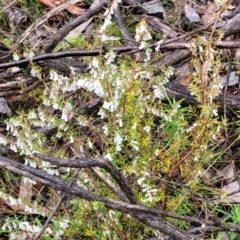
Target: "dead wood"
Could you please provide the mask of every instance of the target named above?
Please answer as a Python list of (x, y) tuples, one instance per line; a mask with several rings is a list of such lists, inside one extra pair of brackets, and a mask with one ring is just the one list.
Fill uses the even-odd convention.
[(234, 17), (226, 21), (226, 23), (219, 29), (223, 32), (224, 36), (225, 37), (229, 36), (233, 34), (239, 33), (240, 29), (240, 14), (236, 14), (238, 15), (232, 16)]
[(50, 38), (48, 42), (45, 43), (42, 49), (45, 53), (54, 51), (53, 50), (62, 39), (72, 30), (81, 24), (85, 22), (95, 15), (102, 11), (109, 1), (107, 0), (103, 0), (103, 1), (98, 4), (98, 5), (94, 7), (89, 9), (85, 14), (81, 15), (72, 21), (68, 24), (67, 24), (63, 27), (55, 34)]
[[(172, 82), (170, 82), (165, 85), (165, 86), (169, 97), (173, 97), (179, 100), (182, 99), (184, 99), (184, 103), (188, 105), (191, 105), (196, 106), (199, 104), (196, 100), (195, 98), (186, 87), (179, 84)], [(240, 95), (227, 94), (227, 99), (226, 97), (227, 105), (228, 109), (235, 110), (235, 111), (240, 109)], [(224, 102), (224, 98), (223, 93), (222, 94), (221, 93), (216, 101), (218, 101), (220, 104), (222, 110), (223, 108)]]
[(71, 74), (70, 67), (74, 67), (74, 71), (79, 74), (82, 74), (86, 72), (87, 66), (84, 62), (80, 61), (81, 60), (66, 58), (62, 58), (64, 59), (59, 59), (47, 60), (43, 62), (39, 62), (39, 65), (45, 68), (51, 69), (52, 68), (59, 72), (60, 73), (65, 76), (67, 76)]

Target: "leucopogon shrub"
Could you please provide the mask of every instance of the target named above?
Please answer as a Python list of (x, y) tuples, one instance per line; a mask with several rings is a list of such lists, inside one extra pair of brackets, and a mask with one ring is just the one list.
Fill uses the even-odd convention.
[[(70, 68), (72, 73), (68, 76), (63, 76), (52, 69), (49, 74), (50, 81), (45, 83), (41, 98), (41, 104), (30, 109), (24, 109), (16, 115), (6, 121), (8, 137), (0, 139), (0, 143), (9, 146), (16, 154), (20, 154), (28, 165), (42, 169), (50, 174), (60, 175), (58, 168), (52, 168), (49, 163), (36, 159), (33, 155), (34, 151), (65, 158), (73, 158), (64, 149), (59, 147), (59, 142), (69, 143), (74, 153), (78, 154), (82, 148), (85, 154), (92, 157), (103, 156), (109, 159), (122, 173), (129, 181), (141, 203), (154, 208), (161, 202), (166, 202), (166, 209), (177, 210), (188, 196), (177, 194), (170, 195), (158, 179), (166, 176), (168, 180), (176, 174), (176, 169), (180, 168), (180, 174), (183, 179), (183, 191), (185, 186), (191, 189), (199, 182), (201, 166), (215, 156), (212, 150), (218, 138), (225, 123), (217, 115), (217, 105), (212, 101), (220, 92), (220, 64), (219, 59), (220, 53), (212, 48), (208, 40), (202, 36), (191, 42), (195, 72), (189, 89), (199, 102), (199, 110), (192, 107), (181, 107), (181, 101), (169, 99), (164, 85), (174, 75), (173, 67), (165, 67), (157, 71), (149, 63), (151, 52), (147, 42), (152, 39), (144, 21), (137, 26), (136, 39), (145, 53), (144, 63), (140, 63), (119, 59), (112, 50), (103, 56), (93, 58), (89, 65), (89, 73), (83, 75), (76, 73), (74, 68)], [(83, 235), (98, 239), (118, 237), (123, 228), (132, 229), (133, 232), (125, 232), (131, 236), (134, 232), (136, 239), (141, 239), (145, 233), (151, 232), (156, 235), (161, 234), (137, 223), (127, 215), (123, 221), (123, 214), (112, 210), (107, 210), (102, 204), (97, 202), (89, 203), (85, 200), (75, 199), (71, 202), (72, 217), (64, 221), (65, 235), (78, 235), (80, 228)], [(114, 197), (111, 192), (100, 180), (96, 180), (89, 171), (83, 170), (79, 176), (77, 183), (91, 191), (109, 197)], [(103, 99), (103, 103), (97, 113), (88, 115), (81, 113), (76, 106), (76, 100), (80, 96), (82, 104), (96, 97)], [(114, 10), (113, 3), (106, 13), (107, 22), (101, 27), (102, 41), (110, 39), (103, 34), (111, 22), (111, 16)], [(32, 75), (42, 80), (43, 76), (42, 69), (32, 63)], [(5, 224), (5, 228), (14, 231), (21, 230), (19, 223), (14, 225), (13, 222), (20, 221), (13, 218), (11, 224)], [(86, 127), (98, 137), (98, 145), (94, 137), (83, 137)], [(43, 130), (55, 129), (56, 133), (49, 139)], [(64, 216), (55, 216), (55, 224), (61, 226)], [(54, 227), (45, 233), (45, 237), (53, 235)], [(95, 125), (96, 119), (101, 119), (101, 125)], [(70, 176), (72, 169), (67, 169)], [(100, 140), (102, 147), (98, 148)], [(107, 178), (110, 177), (103, 171)], [(62, 233), (57, 235), (61, 238)]]

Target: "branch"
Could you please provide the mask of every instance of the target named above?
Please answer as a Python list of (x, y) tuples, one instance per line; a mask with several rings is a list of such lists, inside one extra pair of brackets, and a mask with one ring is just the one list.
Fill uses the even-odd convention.
[(83, 168), (88, 168), (95, 167), (104, 168), (114, 179), (119, 185), (122, 190), (125, 194), (129, 201), (133, 204), (137, 204), (139, 203), (134, 193), (131, 188), (128, 184), (125, 179), (122, 175), (108, 159), (101, 157), (94, 159), (86, 159), (82, 160), (78, 159), (74, 160), (64, 160), (59, 158), (53, 157), (52, 157), (38, 153), (33, 153), (34, 156), (43, 160), (51, 163), (59, 167)]
[(0, 97), (14, 96), (18, 95), (22, 95), (30, 92), (38, 87), (43, 84), (42, 82), (38, 80), (38, 81), (35, 82), (30, 86), (23, 89), (10, 91), (0, 92)]
[(65, 38), (69, 32), (81, 24), (87, 21), (91, 18), (96, 14), (97, 14), (106, 6), (109, 1), (110, 0), (103, 0), (103, 1), (98, 4), (98, 5), (94, 7), (90, 7), (88, 11), (75, 19), (68, 24), (64, 25), (57, 33), (52, 36), (47, 44), (46, 43), (42, 50), (45, 52), (52, 52), (59, 42)]
[(122, 191), (109, 179), (109, 173), (106, 177), (98, 168), (92, 168), (93, 172), (97, 175), (97, 177), (103, 181), (109, 189), (113, 192), (123, 201), (127, 203), (129, 203), (129, 200), (128, 199)]
[[(165, 85), (168, 97), (173, 98), (175, 98), (179, 100), (181, 99), (185, 99), (186, 100), (184, 102), (188, 105), (192, 105), (196, 106), (199, 104), (198, 103), (194, 96), (192, 95), (191, 94), (187, 87), (181, 85), (173, 82), (170, 82)], [(227, 99), (226, 99), (228, 107), (233, 110), (239, 110), (240, 106), (240, 100), (238, 96), (239, 95), (228, 94)], [(220, 102), (221, 106), (221, 108), (223, 108), (224, 102), (224, 96), (222, 92), (218, 97), (217, 100), (218, 101)]]
[(225, 37), (226, 37), (236, 33), (240, 32), (240, 13), (236, 15), (232, 18), (226, 21), (226, 24), (221, 27), (222, 32), (223, 30), (224, 36)]
[[(11, 62), (0, 64), (0, 69), (8, 68), (16, 66), (21, 66), (29, 63), (30, 62), (37, 62), (46, 60), (63, 58), (67, 57), (71, 57), (75, 56), (80, 57), (97, 56), (103, 54), (103, 49), (94, 49), (92, 50), (85, 50), (69, 51), (65, 51), (53, 53), (40, 54), (31, 58), (28, 58), (13, 62)], [(169, 44), (161, 43), (164, 45), (160, 45), (160, 49), (163, 50), (185, 49), (188, 49), (191, 45), (187, 42), (175, 42), (171, 43), (167, 43)], [(111, 50), (118, 54), (125, 53), (132, 51), (142, 51), (144, 50), (140, 50), (137, 46), (124, 46), (120, 47), (113, 47), (108, 49)], [(238, 48), (240, 45), (240, 40), (235, 40), (237, 41), (219, 41), (216, 46), (219, 48)], [(149, 46), (154, 49), (156, 46), (156, 44)], [(190, 52), (187, 50), (181, 50), (183, 51), (188, 51), (190, 56)], [(177, 54), (173, 53), (173, 56)]]
[(18, 44), (20, 44), (35, 31), (48, 20), (48, 19), (57, 14), (68, 7), (72, 4), (79, 2), (79, 0), (71, 0), (57, 7), (55, 7), (51, 10), (48, 12), (37, 21), (36, 21), (25, 31), (21, 37), (21, 38), (18, 42)]

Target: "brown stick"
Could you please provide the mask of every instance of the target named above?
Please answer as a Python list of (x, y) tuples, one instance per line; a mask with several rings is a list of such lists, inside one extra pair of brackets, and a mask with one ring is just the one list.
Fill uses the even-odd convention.
[(90, 8), (87, 12), (82, 15), (81, 15), (72, 21), (68, 24), (64, 25), (57, 33), (53, 35), (50, 39), (44, 46), (42, 50), (45, 52), (52, 52), (53, 50), (62, 39), (67, 36), (68, 33), (75, 28), (81, 24), (85, 22), (95, 15), (99, 13), (105, 7), (109, 1), (110, 0), (103, 0), (103, 1), (99, 3), (96, 7), (90, 7)]

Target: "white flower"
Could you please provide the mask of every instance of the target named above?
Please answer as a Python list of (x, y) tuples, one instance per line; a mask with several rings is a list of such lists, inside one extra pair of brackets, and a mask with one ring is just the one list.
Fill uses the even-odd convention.
[(161, 150), (157, 149), (156, 149), (154, 153), (156, 155), (154, 156), (159, 156), (161, 154)]
[(37, 67), (32, 67), (31, 72), (30, 72), (32, 77), (42, 78), (41, 77), (41, 73), (40, 69), (36, 68)]
[(66, 122), (71, 119), (72, 119), (72, 118), (74, 114), (72, 108), (73, 110), (73, 107), (68, 101), (63, 108), (62, 111), (62, 116), (61, 118)]
[(153, 115), (158, 116), (160, 116), (160, 111), (158, 109), (154, 108), (150, 109)]
[(56, 136), (57, 138), (61, 138), (63, 134), (64, 133), (58, 132)]
[[(32, 168), (37, 168), (37, 164), (35, 162), (31, 161), (29, 162), (29, 166), (34, 167)], [(26, 164), (26, 163), (25, 162), (25, 164)]]
[(139, 185), (143, 185), (142, 184), (146, 178), (145, 176), (140, 178), (137, 180), (137, 184)]
[[(102, 34), (101, 40), (103, 41), (101, 42), (110, 41), (120, 40), (120, 38), (119, 37), (109, 36), (108, 36), (104, 34)], [(109, 64), (108, 62), (107, 64)]]
[(81, 126), (87, 126), (87, 125), (84, 119), (80, 118), (78, 118), (78, 124)]
[(119, 123), (119, 127), (123, 127), (123, 123), (121, 117), (123, 116), (120, 114), (116, 114), (118, 125)]
[(147, 62), (151, 60), (151, 56), (152, 50), (151, 48), (147, 48), (145, 52), (146, 56), (146, 58), (144, 58), (144, 62)]
[(214, 133), (212, 136), (212, 139), (216, 141), (217, 139), (216, 135)]
[[(2, 230), (7, 230), (7, 229), (11, 231), (12, 231), (12, 227), (8, 224), (10, 223), (4, 223), (2, 226)], [(15, 239), (15, 238), (14, 237), (14, 239)]]
[(166, 96), (166, 92), (164, 88), (162, 87), (160, 88), (159, 86), (155, 85), (153, 85), (153, 87), (154, 91), (153, 89), (154, 96), (155, 98), (162, 99)]
[(165, 40), (161, 40), (157, 42), (155, 50), (157, 53), (159, 50), (161, 45), (164, 41)]
[(28, 119), (36, 119), (37, 118), (37, 114), (33, 111), (30, 111), (28, 115)]
[[(69, 84), (62, 87), (62, 91), (65, 93), (66, 92), (70, 92), (75, 91), (82, 88), (83, 89), (87, 90), (89, 92), (93, 92), (100, 97), (104, 97), (104, 91), (101, 84), (99, 80), (89, 79), (80, 79), (78, 80), (73, 82)], [(91, 72), (92, 74), (96, 74), (95, 78), (96, 77), (99, 77), (97, 71), (96, 73), (92, 71)]]
[(149, 127), (151, 126), (146, 126), (142, 128), (144, 129), (143, 130), (147, 132), (148, 133), (149, 133), (151, 128)]
[(107, 53), (105, 57), (106, 61), (107, 59), (106, 64), (109, 65), (114, 62), (115, 58), (116, 58), (116, 54), (112, 51), (111, 51)]
[(59, 76), (58, 75), (56, 71), (54, 70), (50, 70), (50, 79), (54, 81), (58, 81)]
[(139, 73), (142, 79), (143, 78), (151, 79), (151, 73), (147, 71), (140, 71), (140, 73)]
[(112, 161), (113, 160), (110, 153), (109, 153), (103, 157), (106, 158), (110, 161)]
[(199, 160), (199, 159), (196, 155), (194, 158), (194, 162), (198, 162)]
[(104, 23), (100, 29), (100, 34), (103, 34), (105, 31), (108, 25), (110, 25), (112, 23), (111, 18), (111, 16), (113, 12), (113, 8), (111, 7), (107, 9), (104, 14), (105, 18), (105, 19)]
[(31, 51), (29, 52), (24, 52), (23, 55), (25, 58), (32, 58), (36, 55)]
[(97, 58), (94, 58), (92, 62), (92, 66), (97, 69), (99, 66), (99, 60), (98, 62)]
[(63, 219), (63, 220), (58, 222), (59, 226), (64, 229), (68, 227), (69, 226), (68, 222), (69, 224), (69, 220), (65, 219)]
[(13, 59), (14, 61), (18, 61), (20, 59), (19, 55), (15, 52), (13, 54)]
[(7, 144), (7, 142), (5, 138), (0, 137), (0, 144), (5, 145)]
[(33, 58), (35, 55), (35, 53), (30, 51), (28, 54), (29, 56), (29, 58)]
[(15, 205), (20, 203), (18, 200), (10, 196), (8, 198), (9, 202), (10, 200), (10, 205)]
[(45, 169), (47, 168), (43, 169), (44, 170), (49, 174), (52, 175), (59, 175), (59, 173), (57, 169)]
[(136, 79), (140, 76), (140, 72), (138, 72), (134, 75), (133, 79)]
[(44, 112), (40, 111), (39, 113), (39, 117), (42, 122), (45, 122), (46, 121), (45, 114)]
[(117, 101), (113, 100), (114, 101), (108, 101), (110, 102), (104, 101), (104, 102), (102, 107), (107, 110), (111, 112), (115, 112), (113, 111), (117, 110), (119, 103)]
[(36, 184), (36, 181), (33, 180), (26, 177), (24, 177), (23, 180), (23, 182), (29, 184), (27, 183), (32, 184)]
[(56, 102), (55, 101), (52, 107), (57, 110), (58, 109), (60, 109), (59, 104)]
[(218, 110), (217, 109), (213, 109), (212, 114), (213, 116), (217, 117), (218, 115)]
[(74, 143), (74, 139), (73, 136), (70, 136), (70, 143)]
[(136, 129), (137, 127), (137, 123), (135, 122), (132, 127), (132, 129)]
[(15, 152), (17, 152), (17, 148), (16, 145), (12, 144), (10, 144), (10, 149)]
[(146, 42), (142, 41), (140, 44), (139, 49), (142, 50), (148, 47), (148, 44)]
[(74, 67), (70, 66), (69, 68), (71, 72), (71, 75), (76, 75), (75, 69), (76, 70)]
[(109, 210), (109, 216), (111, 220), (111, 221), (115, 221), (118, 219), (114, 218), (115, 213), (116, 214), (113, 210)]
[(68, 119), (68, 114), (67, 113), (63, 111), (62, 114), (61, 118), (66, 122), (67, 122), (69, 118)]
[(139, 149), (138, 142), (133, 140), (131, 141), (131, 145), (137, 152)]
[(116, 144), (116, 151), (121, 151), (122, 147), (121, 149), (121, 144), (123, 140), (124, 139), (120, 136), (121, 135), (117, 133), (114, 139), (114, 141)]
[(30, 222), (20, 222), (19, 225), (19, 229), (24, 230), (30, 232), (32, 232), (32, 226), (28, 223)]
[(105, 125), (101, 128), (103, 129), (103, 133), (106, 135), (110, 134), (109, 133), (108, 130), (108, 126), (106, 125)]
[(56, 231), (55, 234), (55, 239), (60, 239), (61, 235), (64, 233), (63, 230), (60, 229)]
[(88, 142), (87, 140), (89, 148), (92, 149), (93, 147), (93, 146), (92, 142), (88, 139)]
[(146, 41), (150, 40), (151, 38), (152, 40), (152, 37), (147, 27), (147, 24), (143, 18), (139, 24), (137, 24), (136, 29), (136, 33), (135, 38), (137, 42)]

